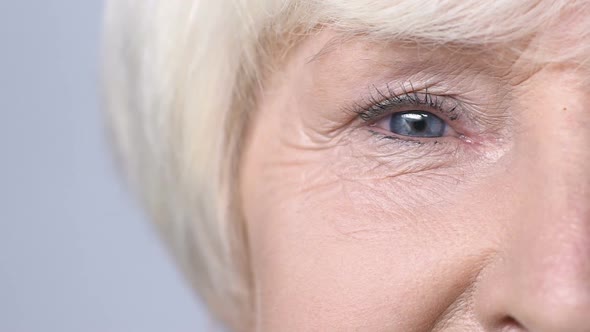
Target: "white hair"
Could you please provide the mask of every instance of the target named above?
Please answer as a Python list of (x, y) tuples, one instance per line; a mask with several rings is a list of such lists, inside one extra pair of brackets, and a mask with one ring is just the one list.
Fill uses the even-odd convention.
[[(235, 329), (247, 328), (252, 318), (252, 284), (248, 261), (248, 245), (240, 209), (236, 176), (240, 153), (240, 144), (249, 114), (256, 106), (255, 95), (272, 67), (299, 40), (323, 27), (328, 27), (347, 33), (391, 40), (410, 40), (436, 44), (507, 45), (530, 38), (555, 26), (564, 13), (573, 13), (587, 21), (568, 33), (573, 40), (589, 41), (588, 1), (546, 0), (462, 0), (452, 1), (430, 0), (153, 0), (110, 0), (107, 5), (104, 51), (104, 77), (105, 103), (120, 160), (128, 178), (189, 279), (216, 316)], [(571, 60), (587, 53), (590, 43), (578, 42), (576, 47), (557, 54), (545, 54), (540, 44), (532, 54), (547, 61)]]

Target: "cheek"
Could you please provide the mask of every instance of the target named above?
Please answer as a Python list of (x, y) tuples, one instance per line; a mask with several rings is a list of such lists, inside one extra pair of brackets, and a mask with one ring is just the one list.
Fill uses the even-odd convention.
[[(457, 216), (443, 209), (406, 211), (402, 212), (375, 204), (368, 199), (356, 199), (361, 191), (350, 192), (346, 185), (338, 184), (333, 187), (284, 196), (279, 192), (267, 201), (279, 201), (283, 204), (266, 206), (250, 214), (262, 216), (250, 224), (251, 249), (262, 325), (265, 331), (275, 331), (288, 326), (295, 331), (324, 330), (414, 331), (431, 325), (436, 319), (472, 282), (476, 276), (485, 251), (477, 244), (465, 239), (482, 238), (456, 225)], [(446, 228), (436, 225), (454, 222), (455, 226)], [(462, 256), (465, 250), (473, 254), (467, 258)]]
[[(415, 168), (415, 172), (406, 171), (409, 165), (383, 163), (376, 154), (366, 154), (349, 142), (312, 145), (312, 141), (296, 136), (296, 120), (286, 121), (263, 113), (254, 125), (244, 155), (242, 173), (243, 208), (248, 225), (249, 238), (259, 312), (259, 323), (263, 331), (284, 330), (286, 325), (293, 330), (345, 330), (356, 329), (378, 331), (426, 329), (471, 284), (488, 252), (491, 230), (485, 226), (493, 224), (484, 219), (486, 206), (484, 197), (493, 186), (457, 181), (465, 169), (450, 170)], [(286, 128), (283, 123), (289, 123), (294, 127)]]

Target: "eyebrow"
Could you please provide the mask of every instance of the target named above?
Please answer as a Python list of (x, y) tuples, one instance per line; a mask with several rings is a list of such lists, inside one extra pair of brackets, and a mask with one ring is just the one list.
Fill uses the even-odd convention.
[[(395, 69), (400, 78), (430, 68), (436, 67), (440, 72), (453, 73), (462, 72), (469, 67), (474, 68), (478, 71), (485, 71), (491, 76), (502, 77), (513, 71), (513, 65), (521, 59), (522, 53), (514, 50), (515, 45), (494, 45), (495, 47), (488, 47), (484, 44), (475, 45), (451, 42), (444, 44), (436, 44), (431, 41), (418, 42), (410, 40), (376, 39), (369, 35), (359, 33), (355, 34), (343, 33), (334, 31), (335, 35), (331, 36), (315, 51), (304, 59), (305, 65), (313, 65), (314, 63), (326, 61), (326, 63), (338, 62), (344, 58), (360, 60), (373, 61), (376, 66), (381, 66), (385, 70)], [(338, 51), (349, 53), (351, 46), (354, 52), (358, 52), (358, 43), (366, 53), (351, 57), (347, 54), (335, 55)], [(525, 67), (521, 66), (519, 72), (527, 73), (537, 67), (538, 63), (530, 63)], [(526, 41), (521, 48), (526, 49), (530, 41)], [(324, 28), (319, 33), (329, 30)], [(374, 45), (380, 49), (369, 46)]]
[[(455, 42), (441, 43), (437, 43), (433, 40), (427, 40), (417, 41), (410, 39), (376, 38), (368, 34), (361, 32), (353, 33), (348, 33), (336, 32), (336, 35), (329, 38), (317, 52), (307, 58), (305, 62), (307, 64), (323, 60), (339, 49), (345, 48), (349, 42), (363, 41), (369, 43), (375, 43), (386, 48), (386, 45), (397, 46), (404, 45), (406, 49), (433, 49), (441, 47), (448, 51), (453, 51), (458, 55), (464, 55), (469, 52), (479, 53), (487, 50), (485, 45), (461, 44)], [(497, 47), (496, 51), (506, 50), (511, 47), (507, 45), (504, 47)], [(318, 32), (326, 31), (326, 28)], [(404, 62), (401, 58), (399, 62)]]
[[(531, 40), (541, 32), (546, 32), (569, 17), (561, 17), (571, 12), (580, 14), (579, 22), (570, 34), (575, 40), (580, 40), (569, 53), (577, 53), (567, 57), (582, 59), (587, 64), (590, 47), (583, 48), (585, 38), (590, 37), (590, 33), (580, 33), (590, 30), (590, 16), (582, 14), (590, 12), (586, 2), (573, 3), (567, 2), (559, 3), (549, 0), (526, 0), (511, 2), (504, 2), (491, 6), (472, 1), (460, 1), (438, 2), (427, 0), (400, 0), (396, 1), (356, 0), (324, 0), (316, 7), (318, 22), (326, 22), (317, 26), (326, 27), (332, 26), (339, 31), (340, 36), (327, 42), (324, 47), (308, 59), (308, 62), (316, 61), (332, 51), (347, 38), (364, 35), (368, 38), (383, 41), (411, 41), (427, 45), (453, 45), (458, 48), (481, 48), (490, 47), (523, 53), (528, 50), (525, 41)], [(546, 58), (535, 60), (540, 62), (551, 60)]]

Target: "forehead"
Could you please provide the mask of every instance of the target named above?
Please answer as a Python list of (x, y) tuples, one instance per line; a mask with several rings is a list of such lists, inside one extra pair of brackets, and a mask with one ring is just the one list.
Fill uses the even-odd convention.
[(529, 0), (513, 1), (478, 1), (388, 0), (324, 0), (314, 4), (312, 21), (318, 24), (329, 26), (344, 33), (369, 35), (379, 40), (403, 40), (440, 45), (452, 43), (472, 47), (504, 48), (519, 52), (527, 58), (542, 62), (574, 61), (578, 63), (586, 63), (590, 52), (590, 1)]

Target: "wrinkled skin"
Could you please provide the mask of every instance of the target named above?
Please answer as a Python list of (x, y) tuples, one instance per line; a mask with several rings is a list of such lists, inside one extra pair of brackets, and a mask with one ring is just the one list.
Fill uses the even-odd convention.
[[(567, 332), (590, 331), (590, 89), (583, 81), (590, 75), (584, 68), (566, 64), (530, 66), (521, 58), (501, 57), (493, 51), (461, 52), (390, 43), (378, 43), (359, 37), (333, 43), (336, 33), (326, 30), (301, 42), (284, 65), (267, 79), (245, 140), (240, 177), (243, 210), (247, 224), (256, 294), (256, 331), (512, 331)], [(367, 102), (379, 100), (386, 85), (399, 94), (415, 90), (459, 101), (462, 106), (460, 119), (446, 121), (454, 133), (440, 138), (385, 138), (390, 133), (376, 121), (363, 121), (354, 110)], [(431, 111), (428, 105), (405, 108)]]

